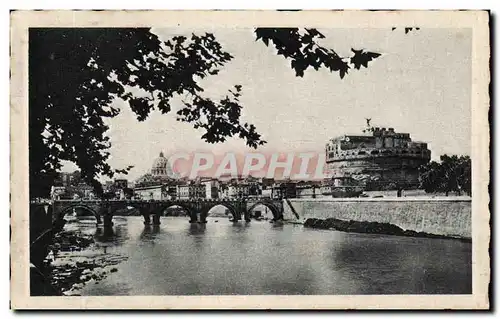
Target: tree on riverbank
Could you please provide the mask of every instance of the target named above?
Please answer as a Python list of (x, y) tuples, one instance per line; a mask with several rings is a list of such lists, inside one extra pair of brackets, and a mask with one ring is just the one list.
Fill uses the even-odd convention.
[[(79, 167), (82, 179), (89, 185), (93, 186), (97, 194), (102, 194), (102, 186), (98, 180), (99, 176), (113, 177), (117, 172), (125, 174), (132, 168), (112, 169), (108, 163), (110, 143), (106, 134), (108, 128), (103, 119), (116, 117), (120, 111), (112, 102), (117, 99), (125, 100), (140, 121), (144, 121), (153, 109), (158, 109), (162, 114), (175, 113), (178, 121), (190, 123), (194, 128), (203, 130), (202, 139), (209, 143), (220, 143), (233, 136), (243, 139), (249, 147), (255, 148), (265, 143), (254, 125), (240, 122), (241, 108), (239, 98), (242, 93), (241, 85), (236, 84), (218, 101), (203, 96), (204, 89), (197, 84), (203, 78), (216, 75), (226, 63), (232, 60), (233, 56), (224, 50), (213, 34), (178, 36), (162, 41), (148, 28), (31, 28), (29, 32), (29, 144), (30, 198), (47, 197), (63, 161), (73, 162)], [(297, 76), (304, 76), (304, 70), (326, 68), (343, 78), (351, 68), (360, 69), (381, 54), (352, 49), (353, 55), (341, 58), (334, 50), (321, 46), (317, 40), (325, 37), (315, 29), (281, 28), (257, 28), (255, 32), (256, 39), (267, 45), (273, 45), (277, 54), (289, 60)], [(177, 96), (183, 100), (181, 105), (173, 105), (172, 99)]]
[(419, 179), (420, 183), (420, 187), (429, 193), (443, 192), (447, 195), (451, 192), (461, 195), (465, 193), (471, 196), (471, 160), (469, 156), (459, 156), (455, 155), (451, 156), (445, 154), (440, 157), (440, 162), (433, 161), (421, 167), (419, 171), (420, 175)]

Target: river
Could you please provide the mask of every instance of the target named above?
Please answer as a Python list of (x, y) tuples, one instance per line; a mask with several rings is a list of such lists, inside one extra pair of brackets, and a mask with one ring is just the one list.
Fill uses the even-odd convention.
[(60, 253), (55, 258), (54, 264), (87, 260), (104, 266), (86, 272), (90, 276), (93, 272), (100, 271), (102, 276), (95, 276), (84, 284), (79, 284), (65, 293), (71, 295), (224, 295), (304, 294), (470, 294), (472, 290), (471, 244), (457, 240), (417, 238), (382, 235), (347, 233), (328, 230), (309, 229), (295, 224), (274, 224), (267, 221), (258, 221), (233, 223), (223, 217), (210, 217), (207, 224), (189, 224), (187, 217), (161, 217), (161, 226), (144, 226), (142, 216), (115, 217), (113, 231), (95, 227), (93, 221), (83, 219), (69, 224), (64, 228), (77, 230), (85, 234), (93, 235), (95, 243), (81, 251)]

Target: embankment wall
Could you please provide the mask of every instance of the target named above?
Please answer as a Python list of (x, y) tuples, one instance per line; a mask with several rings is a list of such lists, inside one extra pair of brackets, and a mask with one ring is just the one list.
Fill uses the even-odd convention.
[(290, 203), (294, 208), (299, 218), (293, 214), (292, 210), (285, 201), (284, 205), (285, 211), (284, 215), (285, 219), (303, 222), (309, 218), (317, 218), (321, 219), (334, 218), (348, 220), (389, 223), (396, 225), (406, 230), (410, 230), (432, 234), (465, 238), (471, 238), (472, 231), (471, 226), (471, 199), (459, 198), (375, 198), (363, 198), (323, 199), (289, 199)]

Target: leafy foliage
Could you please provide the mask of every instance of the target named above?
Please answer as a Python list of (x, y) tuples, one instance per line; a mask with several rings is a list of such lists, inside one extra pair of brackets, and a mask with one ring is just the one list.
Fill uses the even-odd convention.
[(341, 79), (344, 78), (351, 66), (359, 70), (362, 66), (367, 67), (369, 62), (382, 54), (352, 49), (353, 55), (349, 57), (341, 57), (332, 49), (325, 48), (319, 44), (318, 40), (326, 37), (316, 29), (304, 29), (304, 31), (298, 28), (257, 28), (255, 32), (257, 40), (260, 40), (268, 46), (271, 42), (277, 50), (277, 54), (283, 56), (291, 61), (291, 66), (295, 71), (297, 76), (303, 77), (304, 71), (311, 67), (317, 70), (324, 67), (333, 72), (338, 72)]
[(155, 107), (164, 114), (172, 110), (171, 100), (174, 95), (190, 96), (193, 102), (184, 104), (177, 113), (182, 120), (206, 131), (202, 138), (211, 143), (218, 142), (235, 135), (245, 139), (250, 147), (264, 144), (253, 125), (239, 122), (241, 108), (237, 100), (241, 86), (221, 101), (212, 101), (201, 96), (203, 89), (197, 85), (197, 81), (209, 75), (217, 74), (222, 66), (233, 58), (229, 53), (224, 51), (213, 35), (208, 33), (202, 36), (193, 35), (189, 38), (178, 36), (163, 42), (148, 29), (121, 29), (116, 28), (98, 29), (59, 29), (30, 29), (29, 93), (30, 103), (29, 119), (30, 127), (30, 197), (40, 197), (48, 194), (63, 160), (76, 163), (81, 170), (83, 179), (95, 188), (98, 194), (102, 193), (102, 188), (96, 177), (100, 175), (112, 177), (117, 173), (126, 173), (132, 166), (114, 171), (108, 164), (110, 141), (106, 134), (108, 127), (104, 122), (105, 118), (115, 117), (120, 111), (112, 102), (118, 98), (127, 101), (139, 121), (144, 121)]
[[(407, 34), (411, 31), (413, 30), (417, 31), (421, 29), (418, 27), (405, 27), (404, 30), (405, 34)], [(391, 31), (392, 30), (393, 32), (396, 28), (397, 27), (392, 27)]]
[(369, 62), (380, 56), (382, 54), (371, 52), (365, 52), (362, 50), (356, 50), (352, 49), (352, 53), (353, 51), (355, 56), (351, 57), (350, 61), (358, 71), (363, 65), (366, 69), (368, 66), (368, 62)]
[[(203, 130), (202, 139), (209, 143), (218, 143), (234, 136), (244, 139), (247, 145), (254, 148), (265, 143), (253, 124), (240, 123), (241, 107), (239, 99), (243, 88), (237, 84), (221, 100), (212, 100), (203, 96), (203, 88), (198, 85), (199, 80), (218, 73), (225, 64), (233, 59), (232, 55), (224, 50), (213, 34), (178, 36), (162, 41), (147, 28), (32, 28), (29, 32), (29, 146), (30, 197), (34, 198), (47, 196), (64, 161), (73, 162), (80, 168), (82, 181), (93, 187), (98, 195), (102, 195), (102, 186), (98, 180), (99, 176), (113, 177), (117, 173), (126, 174), (133, 166), (114, 170), (108, 163), (110, 143), (104, 119), (116, 117), (120, 111), (113, 102), (117, 99), (125, 100), (140, 121), (144, 121), (153, 110), (157, 109), (163, 114), (172, 113), (174, 109), (178, 120), (192, 124), (194, 128)], [(305, 70), (310, 66), (317, 70), (321, 67), (337, 72), (343, 78), (352, 64), (358, 69), (380, 55), (376, 53), (353, 50), (353, 57), (340, 58), (333, 50), (322, 48), (315, 39), (325, 37), (315, 29), (306, 29), (304, 34), (297, 29), (260, 29), (255, 30), (257, 40), (261, 39), (266, 45), (272, 42), (278, 50), (278, 54), (290, 59), (297, 76), (303, 76)], [(184, 102), (179, 106), (171, 104), (173, 96), (180, 96)]]
[(445, 155), (440, 156), (440, 162), (433, 161), (425, 165), (420, 168), (420, 187), (429, 193), (440, 192), (448, 193), (453, 192), (461, 195), (463, 191), (471, 196), (471, 160), (469, 156), (460, 156), (455, 155), (451, 156)]
[(73, 171), (75, 172), (69, 173), (57, 173), (57, 176), (54, 182), (55, 187), (56, 186), (62, 186), (66, 185), (73, 186), (79, 186), (83, 181), (81, 177), (81, 172), (78, 170)]

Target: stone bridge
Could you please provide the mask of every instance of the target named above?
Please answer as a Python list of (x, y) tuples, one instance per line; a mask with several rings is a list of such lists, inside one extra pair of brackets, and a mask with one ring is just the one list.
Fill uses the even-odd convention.
[(52, 203), (52, 221), (55, 223), (60, 222), (66, 214), (74, 209), (81, 209), (89, 212), (96, 217), (98, 224), (104, 223), (104, 226), (111, 226), (113, 216), (120, 210), (132, 208), (137, 209), (144, 218), (144, 223), (160, 225), (160, 218), (165, 210), (170, 207), (177, 206), (183, 208), (190, 218), (190, 222), (199, 222), (206, 223), (206, 219), (210, 210), (217, 206), (222, 206), (228, 209), (235, 222), (241, 220), (250, 221), (252, 210), (260, 204), (268, 208), (273, 214), (273, 220), (282, 220), (284, 208), (282, 200), (266, 198), (242, 198), (240, 199), (201, 199), (169, 200), (111, 200), (107, 201), (103, 200), (57, 200)]

